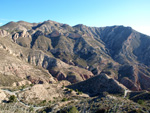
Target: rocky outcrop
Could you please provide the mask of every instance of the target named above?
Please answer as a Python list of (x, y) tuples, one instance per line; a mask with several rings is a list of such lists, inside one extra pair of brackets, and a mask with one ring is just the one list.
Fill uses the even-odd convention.
[(4, 100), (5, 100), (7, 96), (6, 95), (1, 89), (0, 92), (0, 103)]
[(52, 83), (56, 83), (57, 79), (55, 80), (52, 76), (51, 78), (51, 74), (47, 79), (42, 77), (31, 76), (27, 76), (27, 79), (33, 84), (39, 84)]
[(31, 35), (26, 31), (21, 31), (23, 32), (15, 33), (12, 38), (16, 43), (16, 41), (19, 37), (20, 38), (31, 38)]
[(11, 85), (14, 86), (21, 86), (30, 85), (31, 83), (31, 82), (27, 80), (22, 80), (24, 81), (15, 82)]
[(23, 31), (20, 33), (20, 37), (32, 38), (31, 37), (31, 36), (27, 31)]
[(81, 36), (81, 35), (77, 33), (69, 33), (68, 36), (69, 37), (74, 39), (82, 37)]
[(24, 47), (30, 47), (30, 45), (32, 38), (31, 40), (31, 35), (26, 31), (21, 31), (23, 32), (18, 32), (13, 34), (12, 37), (13, 41), (20, 45)]
[(59, 37), (60, 35), (60, 33), (56, 30), (54, 30), (50, 35), (50, 37)]
[(68, 88), (75, 89), (73, 90), (77, 89), (92, 96), (99, 95), (101, 93), (106, 91), (107, 92), (112, 94), (123, 93), (124, 93), (124, 90), (127, 89), (127, 88), (112, 78), (111, 79), (108, 75), (104, 74), (100, 74), (100, 75), (95, 76), (89, 79), (82, 82), (81, 82), (68, 86)]
[(15, 33), (12, 38), (14, 41), (15, 43), (16, 41), (19, 37), (19, 33)]
[[(77, 68), (71, 68), (76, 70), (72, 71), (74, 70), (70, 71), (69, 67), (68, 70), (66, 67), (65, 71), (66, 69), (66, 72), (62, 71), (58, 71), (50, 70), (50, 73), (60, 81), (61, 80), (67, 80), (72, 83), (80, 82), (81, 81), (86, 80), (94, 76), (91, 72), (83, 69)], [(85, 71), (84, 72), (84, 73), (81, 72)]]
[(0, 37), (4, 37), (9, 35), (10, 33), (4, 30), (1, 30), (0, 28)]

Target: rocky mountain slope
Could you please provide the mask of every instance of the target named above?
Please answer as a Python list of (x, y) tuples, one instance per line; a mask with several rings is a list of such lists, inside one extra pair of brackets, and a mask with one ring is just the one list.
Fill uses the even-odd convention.
[(78, 90), (88, 94), (91, 96), (99, 95), (103, 93), (103, 92), (107, 92), (111, 94), (117, 94), (121, 93), (124, 94), (125, 89), (127, 89), (126, 87), (119, 83), (118, 82), (107, 75), (105, 74), (101, 74), (84, 81), (83, 81), (79, 83), (74, 84), (69, 86), (68, 87), (75, 90), (78, 89)]
[[(101, 73), (106, 73), (108, 76), (121, 83), (131, 90), (137, 91), (142, 90), (150, 90), (150, 67), (149, 55), (150, 37), (140, 33), (134, 30), (130, 27), (119, 26), (101, 27), (90, 27), (80, 24), (72, 27), (68, 25), (48, 20), (40, 23), (30, 23), (22, 21), (16, 22), (11, 22), (5, 25), (0, 27), (0, 41), (1, 60), (0, 70), (3, 78), (4, 75), (12, 75), (18, 78), (13, 81), (15, 82), (21, 79), (26, 79), (34, 83), (40, 83), (61, 80), (67, 80), (73, 83), (79, 82), (87, 79)], [(36, 70), (41, 71), (36, 74)]]

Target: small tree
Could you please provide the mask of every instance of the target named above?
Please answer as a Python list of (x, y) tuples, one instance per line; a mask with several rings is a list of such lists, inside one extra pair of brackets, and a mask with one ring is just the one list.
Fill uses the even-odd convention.
[(16, 100), (17, 100), (15, 95), (11, 95), (9, 98), (9, 102), (16, 102)]

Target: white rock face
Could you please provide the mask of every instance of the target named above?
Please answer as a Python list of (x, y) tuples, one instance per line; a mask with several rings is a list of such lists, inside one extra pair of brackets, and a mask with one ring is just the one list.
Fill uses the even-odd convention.
[(14, 42), (16, 42), (16, 41), (19, 37), (19, 33), (15, 33), (13, 37)]
[(0, 37), (4, 37), (8, 35), (10, 34), (8, 32), (4, 30), (0, 30)]
[(18, 38), (31, 38), (31, 35), (25, 30), (20, 33), (15, 33), (12, 38), (14, 41), (15, 43)]
[(31, 36), (27, 31), (23, 31), (20, 35), (22, 37), (26, 37), (31, 38)]
[(30, 85), (31, 83), (31, 82), (27, 80), (23, 80), (23, 81), (13, 83), (12, 87), (13, 86), (19, 86)]
[(0, 89), (0, 104), (4, 99), (5, 101), (6, 95), (3, 91), (2, 91)]

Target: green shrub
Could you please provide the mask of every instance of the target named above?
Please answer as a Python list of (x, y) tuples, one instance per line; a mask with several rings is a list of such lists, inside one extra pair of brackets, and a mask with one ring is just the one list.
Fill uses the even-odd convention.
[(56, 97), (53, 97), (53, 99), (56, 99)]
[(78, 95), (82, 95), (83, 93), (79, 91), (78, 90)]
[(30, 112), (34, 111), (34, 109), (35, 108), (31, 107), (29, 109)]
[(42, 103), (46, 103), (46, 100), (43, 100)]
[(50, 99), (49, 103), (52, 103)]
[(35, 85), (31, 84), (29, 85), (32, 87)]
[(21, 85), (21, 90), (23, 90), (26, 86), (24, 84), (22, 87)]
[(72, 90), (74, 89), (70, 89), (70, 92), (74, 91)]
[(141, 100), (141, 99), (137, 101), (138, 104), (143, 105), (144, 105), (144, 100)]
[(62, 88), (63, 90), (65, 86), (63, 84)]
[(11, 95), (9, 98), (9, 102), (16, 102), (17, 100), (16, 96), (15, 95)]
[(78, 92), (78, 89), (75, 89), (76, 92)]
[(79, 113), (79, 112), (75, 106), (72, 106), (72, 108), (70, 108), (68, 113)]
[(63, 98), (62, 100), (63, 102), (68, 100), (66, 99), (68, 98)]

